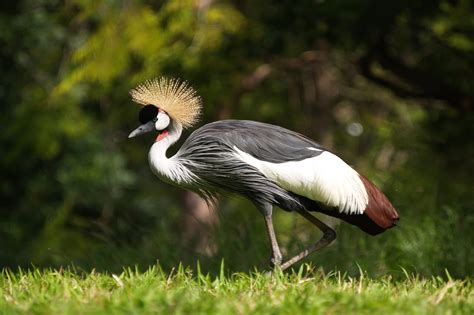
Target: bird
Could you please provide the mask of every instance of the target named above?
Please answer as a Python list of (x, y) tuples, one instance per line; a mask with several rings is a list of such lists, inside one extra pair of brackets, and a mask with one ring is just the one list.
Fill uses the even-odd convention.
[[(204, 125), (192, 132), (173, 156), (167, 158), (167, 150), (180, 139), (184, 129), (194, 126), (202, 114), (203, 101), (192, 86), (184, 80), (160, 76), (144, 82), (131, 90), (130, 95), (133, 101), (141, 106), (138, 117), (140, 125), (129, 134), (129, 138), (156, 131), (157, 136), (149, 151), (148, 158), (152, 172), (163, 181), (194, 192), (211, 204), (221, 194), (237, 194), (251, 201), (263, 216), (271, 249), (270, 267), (285, 270), (314, 252), (326, 247), (336, 239), (336, 230), (312, 214), (313, 212), (337, 218), (359, 228), (370, 235), (377, 235), (395, 226), (399, 218), (398, 213), (383, 192), (339, 157), (304, 135), (276, 125), (249, 120), (219, 120)], [(300, 215), (322, 231), (320, 238), (298, 254), (284, 261), (273, 225), (273, 207)]]

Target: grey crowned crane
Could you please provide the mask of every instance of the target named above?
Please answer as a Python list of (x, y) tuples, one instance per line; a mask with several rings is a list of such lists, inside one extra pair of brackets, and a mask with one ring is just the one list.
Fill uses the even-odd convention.
[[(153, 131), (159, 132), (149, 152), (149, 161), (152, 171), (162, 180), (195, 192), (211, 203), (218, 193), (235, 193), (249, 199), (263, 215), (272, 249), (271, 264), (284, 270), (313, 252), (331, 243), (336, 237), (336, 231), (309, 213), (313, 211), (343, 220), (358, 227), (368, 234), (376, 235), (394, 226), (398, 218), (398, 214), (385, 195), (366, 178), (358, 173), (341, 159), (312, 140), (300, 134), (275, 125), (246, 120), (225, 120), (209, 123), (196, 130), (189, 136), (175, 155), (170, 158), (166, 156), (167, 149), (179, 139), (184, 129), (196, 123), (202, 107), (201, 99), (186, 82), (161, 77), (144, 83), (131, 91), (132, 100), (144, 106), (139, 113), (140, 126), (130, 133), (129, 138)], [(275, 233), (272, 220), (272, 210), (274, 206), (300, 214), (323, 232), (322, 238), (286, 262), (282, 262), (282, 256)]]

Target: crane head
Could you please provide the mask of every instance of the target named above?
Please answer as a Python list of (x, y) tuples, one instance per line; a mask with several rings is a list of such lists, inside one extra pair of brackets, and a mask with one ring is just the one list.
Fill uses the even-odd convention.
[(132, 138), (152, 131), (164, 131), (169, 126), (170, 122), (170, 118), (166, 112), (153, 105), (150, 104), (145, 106), (140, 110), (139, 115), (139, 121), (141, 125), (135, 129), (129, 134), (128, 138)]
[(149, 131), (153, 130), (151, 121), (156, 118), (159, 119), (154, 122), (160, 124), (160, 120), (163, 121), (159, 113), (167, 116), (169, 125), (169, 119), (185, 128), (192, 127), (198, 120), (201, 112), (202, 104), (201, 98), (197, 94), (196, 90), (189, 86), (187, 82), (174, 78), (158, 77), (154, 79), (146, 81), (130, 91), (131, 96), (133, 101), (144, 106), (140, 112), (139, 119), (142, 124), (139, 128), (148, 123), (147, 127), (142, 128)]

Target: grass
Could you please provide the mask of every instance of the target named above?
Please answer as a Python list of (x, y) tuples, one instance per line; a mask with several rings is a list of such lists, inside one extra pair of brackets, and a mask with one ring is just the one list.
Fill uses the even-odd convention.
[(368, 314), (474, 314), (474, 292), (471, 280), (453, 280), (448, 275), (446, 280), (439, 278), (424, 279), (406, 274), (405, 279), (395, 280), (388, 276), (375, 279), (368, 278), (363, 274), (356, 278), (343, 275), (339, 271), (326, 274), (307, 265), (292, 273), (277, 273), (271, 278), (262, 273), (225, 275), (222, 269), (219, 275), (202, 274), (199, 270), (194, 274), (191, 270), (180, 267), (167, 273), (155, 266), (144, 272), (128, 269), (121, 274), (87, 273), (77, 273), (70, 270), (58, 270), (2, 271), (0, 278), (0, 314), (139, 314), (143, 313), (172, 314), (349, 314), (353, 313)]

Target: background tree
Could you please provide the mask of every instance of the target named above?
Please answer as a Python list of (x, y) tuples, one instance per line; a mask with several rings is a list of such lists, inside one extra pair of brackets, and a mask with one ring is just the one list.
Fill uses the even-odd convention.
[[(472, 275), (474, 234), (469, 227), (474, 223), (472, 192), (473, 155), (474, 25), (471, 1), (399, 1), (393, 4), (376, 1), (257, 1), (34, 1), (27, 0), (2, 4), (0, 19), (0, 94), (2, 106), (0, 142), (4, 152), (1, 156), (0, 260), (4, 266), (31, 265), (57, 266), (74, 263), (77, 267), (116, 270), (124, 265), (161, 263), (167, 269), (181, 261), (192, 265), (198, 257), (206, 270), (216, 270), (223, 256), (231, 270), (250, 270), (256, 261), (265, 266), (268, 246), (261, 217), (245, 200), (221, 199), (219, 209), (205, 217), (205, 229), (189, 234), (196, 225), (184, 225), (182, 201), (192, 197), (155, 179), (147, 167), (146, 154), (152, 138), (126, 141), (126, 135), (135, 125), (138, 108), (130, 102), (127, 92), (139, 82), (160, 75), (183, 77), (196, 87), (205, 101), (204, 122), (225, 118), (252, 119), (274, 123), (304, 133), (343, 156), (385, 190), (402, 216), (400, 227), (377, 238), (362, 235), (351, 226), (341, 225), (338, 242), (311, 260), (328, 269), (336, 267), (352, 273), (358, 272), (358, 264), (375, 274), (399, 270), (399, 266), (427, 275), (442, 274), (445, 268), (458, 277)], [(287, 252), (293, 252), (302, 242), (314, 238), (316, 231), (291, 215), (277, 213), (277, 225)], [(195, 240), (207, 230), (204, 246)], [(191, 212), (200, 205), (188, 207)]]

